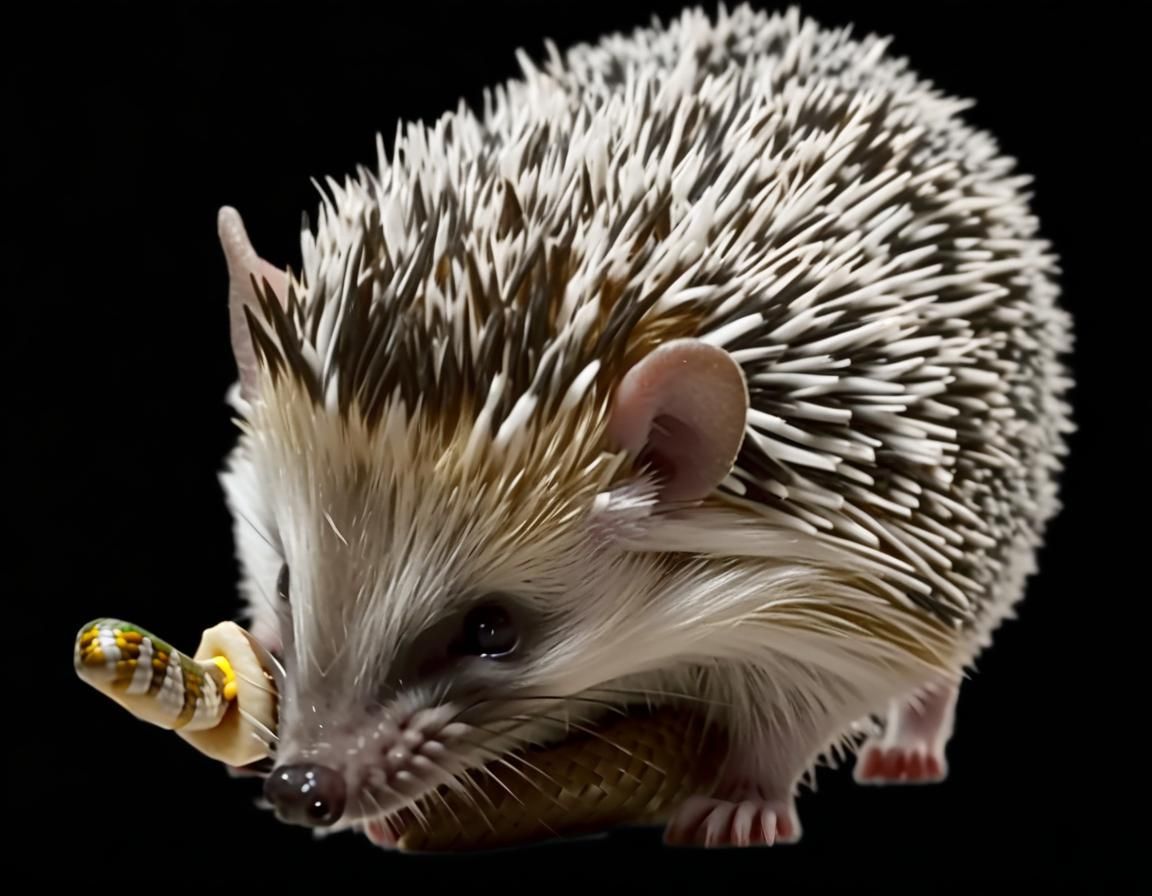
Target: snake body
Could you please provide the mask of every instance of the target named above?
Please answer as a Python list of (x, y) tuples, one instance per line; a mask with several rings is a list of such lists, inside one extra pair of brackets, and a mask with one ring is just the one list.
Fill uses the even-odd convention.
[(597, 835), (622, 825), (658, 825), (666, 821), (673, 810), (694, 793), (707, 792), (724, 756), (725, 742), (719, 730), (704, 724), (699, 714), (665, 709), (615, 718), (602, 725), (574, 735), (558, 744), (532, 748), (512, 762), (496, 763), (469, 773), (467, 788), (444, 788), (420, 801), (414, 810), (403, 810), (395, 820), (398, 849), (415, 852), (452, 852), (504, 848), (578, 836)]
[(266, 757), (275, 732), (280, 669), (275, 660), (235, 623), (223, 623), (205, 631), (195, 656), (186, 655), (147, 630), (121, 619), (99, 618), (81, 627), (74, 644), (74, 667), (79, 677), (143, 721), (174, 731), (209, 757), (240, 767)]
[[(499, 763), (469, 773), (465, 788), (443, 788), (389, 820), (397, 848), (406, 851), (438, 852), (498, 848), (602, 831), (619, 825), (661, 822), (681, 799), (707, 784), (723, 753), (717, 733), (703, 727), (695, 716), (667, 710), (625, 717), (555, 745), (532, 749), (515, 764)], [(231, 622), (206, 630), (195, 656), (188, 656), (146, 630), (123, 620), (100, 618), (80, 628), (73, 650), (77, 676), (142, 720), (177, 733), (205, 755), (239, 768), (271, 755), (283, 672), (277, 661), (244, 630)]]

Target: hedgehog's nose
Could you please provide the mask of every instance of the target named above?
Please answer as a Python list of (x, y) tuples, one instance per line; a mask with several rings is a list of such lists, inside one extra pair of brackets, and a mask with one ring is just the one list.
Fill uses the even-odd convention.
[(341, 816), (345, 807), (346, 789), (343, 777), (339, 772), (323, 766), (307, 764), (276, 767), (265, 781), (264, 795), (272, 804), (279, 819), (285, 823), (314, 827), (332, 826)]

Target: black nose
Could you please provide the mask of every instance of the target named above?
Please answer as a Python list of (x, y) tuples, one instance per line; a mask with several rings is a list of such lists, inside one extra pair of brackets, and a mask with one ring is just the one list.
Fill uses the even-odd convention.
[(287, 823), (315, 827), (328, 826), (336, 822), (341, 816), (345, 808), (346, 789), (343, 777), (340, 773), (324, 766), (304, 764), (276, 767), (266, 780), (264, 786), (264, 795), (272, 804), (279, 819)]

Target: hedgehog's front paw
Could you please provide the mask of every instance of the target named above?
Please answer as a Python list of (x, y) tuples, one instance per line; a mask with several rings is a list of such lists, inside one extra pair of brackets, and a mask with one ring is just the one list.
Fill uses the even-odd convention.
[(895, 744), (886, 744), (880, 741), (867, 743), (859, 754), (854, 773), (855, 781), (864, 784), (921, 784), (940, 783), (947, 778), (948, 768), (943, 749), (922, 740), (909, 739)]
[(664, 839), (667, 844), (677, 846), (729, 847), (768, 846), (780, 843), (794, 843), (800, 839), (801, 830), (793, 799), (775, 800), (753, 795), (743, 800), (725, 800), (708, 797), (691, 797), (679, 808), (665, 830)]

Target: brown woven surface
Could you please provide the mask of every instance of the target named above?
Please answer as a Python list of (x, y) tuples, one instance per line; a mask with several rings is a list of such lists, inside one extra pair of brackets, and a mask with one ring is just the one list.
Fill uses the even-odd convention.
[(593, 734), (575, 736), (553, 748), (527, 751), (522, 755), (536, 770), (517, 760), (509, 761), (516, 771), (498, 763), (472, 775), (474, 785), (467, 788), (472, 800), (452, 790), (442, 791), (443, 801), (433, 798), (422, 803), (423, 825), (407, 814), (400, 818), (400, 849), (416, 851), (447, 851), (500, 848), (557, 838), (599, 833), (621, 825), (662, 823), (682, 799), (708, 789), (724, 751), (719, 735), (705, 732), (698, 718), (682, 712), (663, 711), (649, 716), (624, 718), (605, 724)]

